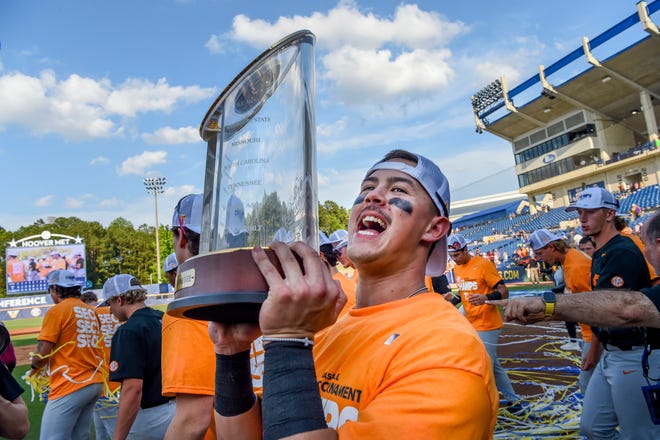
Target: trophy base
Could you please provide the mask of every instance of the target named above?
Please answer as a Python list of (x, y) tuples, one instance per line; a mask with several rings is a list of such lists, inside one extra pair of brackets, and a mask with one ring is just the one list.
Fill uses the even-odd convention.
[[(176, 284), (175, 299), (168, 305), (167, 313), (175, 317), (227, 323), (257, 323), (262, 302), (267, 298), (268, 286), (258, 267), (252, 258), (251, 249), (242, 248), (199, 255), (189, 259), (179, 265)], [(272, 250), (264, 249), (269, 259), (278, 271), (283, 274), (279, 261)]]
[(203, 294), (177, 299), (168, 304), (167, 313), (176, 317), (219, 322), (227, 324), (240, 323), (258, 323), (261, 305), (267, 296), (267, 292), (223, 292), (217, 293)]

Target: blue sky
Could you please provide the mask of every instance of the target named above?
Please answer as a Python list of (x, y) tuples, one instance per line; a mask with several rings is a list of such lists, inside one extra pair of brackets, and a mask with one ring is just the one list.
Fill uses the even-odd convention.
[(165, 192), (159, 199), (159, 222), (168, 225), (175, 202), (184, 194), (202, 191), (206, 148), (198, 133), (200, 122), (217, 95), (246, 65), (272, 43), (295, 30), (306, 28), (316, 33), (317, 102), (316, 106), (319, 200), (334, 200), (349, 209), (365, 170), (388, 150), (400, 147), (423, 154), (437, 162), (450, 180), (453, 201), (517, 189), (510, 144), (490, 134), (476, 135), (469, 96), (504, 73), (511, 87), (536, 74), (538, 64), (549, 65), (580, 45), (582, 36), (594, 37), (636, 11), (636, 1), (462, 1), (304, 1), (194, 0), (129, 1), (65, 0), (60, 1), (0, 0), (0, 197), (4, 201), (0, 216), (0, 226), (12, 230), (50, 216), (74, 216), (106, 225), (120, 215), (137, 225), (154, 222), (153, 198), (146, 193), (142, 181), (145, 176), (167, 176)]

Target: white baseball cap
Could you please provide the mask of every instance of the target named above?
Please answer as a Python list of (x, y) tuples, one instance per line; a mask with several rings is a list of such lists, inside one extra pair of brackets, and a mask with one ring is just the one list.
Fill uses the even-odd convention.
[(62, 287), (73, 287), (77, 285), (74, 275), (70, 272), (66, 270), (56, 270), (49, 273), (47, 277), (47, 283), (48, 287), (55, 285)]
[(616, 210), (619, 208), (619, 203), (612, 193), (603, 188), (597, 187), (591, 187), (583, 190), (576, 201), (564, 210), (568, 212), (577, 210), (578, 208), (589, 209), (606, 208)]
[(176, 228), (180, 226), (188, 228), (190, 230), (199, 234), (201, 233), (201, 223), (203, 199), (203, 194), (190, 194), (180, 199), (175, 207), (173, 215), (171, 227)]
[(325, 245), (327, 244), (331, 244), (331, 242), (325, 233), (321, 231), (319, 231), (319, 246)]
[(332, 249), (336, 251), (337, 251), (347, 246), (348, 242), (348, 239), (345, 239), (341, 241)]
[(348, 237), (348, 233), (346, 230), (340, 229), (335, 231), (328, 238), (330, 243), (335, 244), (336, 244), (340, 242)]
[[(449, 182), (438, 166), (430, 160), (420, 155), (412, 153), (417, 159), (417, 164), (412, 166), (404, 162), (384, 159), (378, 162), (367, 171), (365, 178), (369, 176), (377, 170), (391, 170), (403, 172), (418, 181), (425, 190), (442, 216), (449, 218), (450, 197)], [(427, 261), (426, 268), (426, 275), (431, 276), (439, 276), (445, 273), (447, 261), (447, 237), (445, 236), (436, 242), (432, 252)]]
[(130, 291), (142, 289), (140, 282), (133, 276), (129, 274), (120, 274), (112, 277), (105, 282), (103, 286), (103, 296), (105, 301), (109, 300), (109, 299), (126, 293)]
[(464, 248), (468, 245), (468, 241), (460, 234), (453, 234), (448, 237), (447, 247), (449, 251), (453, 252), (458, 251)]
[(527, 241), (527, 245), (531, 247), (534, 252), (544, 247), (548, 244), (554, 241), (562, 240), (565, 236), (562, 234), (556, 234), (546, 229), (540, 229), (535, 231), (529, 236)]
[(177, 261), (175, 253), (171, 253), (166, 257), (163, 268), (165, 272), (169, 272), (177, 269), (178, 267), (178, 261)]

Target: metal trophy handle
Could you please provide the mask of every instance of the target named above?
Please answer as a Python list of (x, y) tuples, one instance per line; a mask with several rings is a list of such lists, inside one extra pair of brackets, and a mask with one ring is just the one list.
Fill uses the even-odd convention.
[[(267, 296), (268, 286), (251, 257), (250, 249), (257, 245), (266, 249), (272, 241), (302, 241), (318, 249), (318, 233), (314, 96), (314, 34), (303, 29), (277, 42), (248, 65), (222, 92), (208, 111), (200, 127), (200, 134), (207, 143), (207, 152), (200, 254), (179, 265), (175, 298), (167, 307), (172, 316), (230, 323), (243, 322), (257, 322), (261, 304)], [(279, 268), (276, 257), (267, 250), (272, 262)]]

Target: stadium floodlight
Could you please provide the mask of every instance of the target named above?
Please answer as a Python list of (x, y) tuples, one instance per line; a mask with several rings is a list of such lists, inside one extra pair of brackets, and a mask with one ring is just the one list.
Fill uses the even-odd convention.
[(503, 99), (503, 89), (501, 80), (497, 79), (488, 85), (471, 97), (471, 100), (474, 111), (478, 114), (498, 103)]
[(166, 177), (149, 177), (144, 179), (144, 184), (148, 193), (154, 195), (155, 218), (156, 246), (157, 268), (157, 283), (160, 283), (161, 279), (161, 268), (160, 255), (159, 234), (158, 209), (157, 200), (158, 194), (162, 194), (164, 192), (164, 188), (166, 181)]

